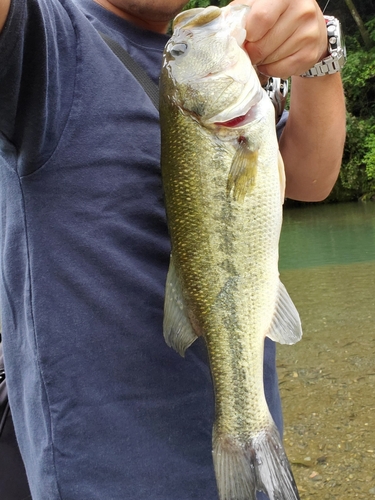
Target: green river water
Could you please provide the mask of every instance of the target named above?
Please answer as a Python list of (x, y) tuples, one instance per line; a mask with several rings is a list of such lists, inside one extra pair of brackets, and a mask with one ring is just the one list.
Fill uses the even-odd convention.
[(285, 445), (303, 500), (341, 500), (354, 498), (375, 499), (375, 203), (352, 203), (333, 205), (310, 205), (303, 207), (285, 209), (283, 227), (280, 244), (280, 275), (301, 316), (304, 334), (303, 339), (294, 346), (278, 346), (278, 371), (284, 411), (285, 429)]

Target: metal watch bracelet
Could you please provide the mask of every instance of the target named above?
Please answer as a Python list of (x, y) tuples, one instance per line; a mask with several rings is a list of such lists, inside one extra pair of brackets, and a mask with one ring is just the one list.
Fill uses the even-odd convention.
[(285, 107), (288, 90), (289, 86), (288, 81), (280, 78), (274, 77), (270, 77), (267, 82), (263, 87), (271, 100), (275, 108), (276, 124), (280, 119)]
[(318, 62), (310, 69), (301, 75), (303, 77), (317, 77), (340, 72), (346, 61), (346, 51), (340, 24), (339, 20), (332, 16), (324, 16), (326, 23), (328, 43), (328, 51), (329, 55), (322, 60)]

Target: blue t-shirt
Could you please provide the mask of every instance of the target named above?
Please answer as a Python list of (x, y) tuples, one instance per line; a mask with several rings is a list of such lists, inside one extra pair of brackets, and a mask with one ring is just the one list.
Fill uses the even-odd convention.
[[(159, 166), (160, 143), (158, 113), (140, 85), (105, 44), (97, 32), (97, 28), (125, 47), (157, 84), (163, 48), (168, 37), (139, 29), (90, 0), (12, 0), (9, 16), (0, 38), (0, 112), (1, 306), (3, 321), (5, 363), (12, 413), (34, 500), (218, 500), (211, 456), (211, 433), (214, 414), (212, 385), (203, 342), (199, 340), (188, 350), (185, 360), (165, 345), (162, 333), (164, 286), (170, 256)], [(282, 426), (272, 341), (267, 341), (265, 360), (266, 395), (277, 423)]]

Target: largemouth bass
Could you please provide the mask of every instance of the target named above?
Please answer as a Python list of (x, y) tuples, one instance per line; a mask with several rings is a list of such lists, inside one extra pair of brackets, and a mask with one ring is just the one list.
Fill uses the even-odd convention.
[(263, 491), (273, 500), (298, 500), (299, 496), (281, 440), (266, 403), (263, 385), (263, 364), (264, 340), (266, 336), (278, 342), (291, 344), (299, 340), (302, 334), (299, 316), (286, 290), (279, 280), (278, 263), (278, 246), (281, 227), (285, 179), (275, 131), (275, 113), (272, 103), (263, 89), (243, 45), (245, 38), (244, 22), (248, 7), (230, 6), (223, 8), (211, 7), (183, 12), (174, 20), (174, 32), (165, 49), (160, 86), (160, 112), (162, 136), (162, 176), (172, 249), (165, 296), (164, 335), (167, 343), (182, 354), (197, 337), (203, 335), (207, 347), (215, 394), (215, 419), (213, 431), (213, 459), (220, 500), (250, 500), (256, 498), (256, 491)]

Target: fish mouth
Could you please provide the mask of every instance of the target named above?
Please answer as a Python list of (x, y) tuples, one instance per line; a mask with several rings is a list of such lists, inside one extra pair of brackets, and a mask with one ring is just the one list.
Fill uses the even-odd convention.
[(251, 122), (258, 121), (261, 117), (260, 106), (260, 102), (264, 96), (261, 94), (260, 98), (251, 106), (246, 113), (235, 116), (223, 121), (219, 120), (217, 121), (213, 121), (213, 125), (221, 127), (232, 128), (242, 127)]
[[(260, 84), (258, 77), (255, 73), (254, 67), (250, 66), (247, 83), (244, 85), (242, 90), (235, 101), (220, 111), (205, 117), (205, 122), (207, 125), (228, 124), (233, 127), (238, 124), (244, 119), (249, 118), (249, 114), (254, 107), (263, 99), (263, 90)], [(235, 75), (230, 75), (234, 81), (236, 80)]]
[(239, 127), (245, 125), (251, 121), (252, 121), (250, 114), (251, 115), (252, 108), (244, 115), (238, 116), (227, 121), (223, 122), (214, 122), (215, 125), (222, 127), (232, 128)]

